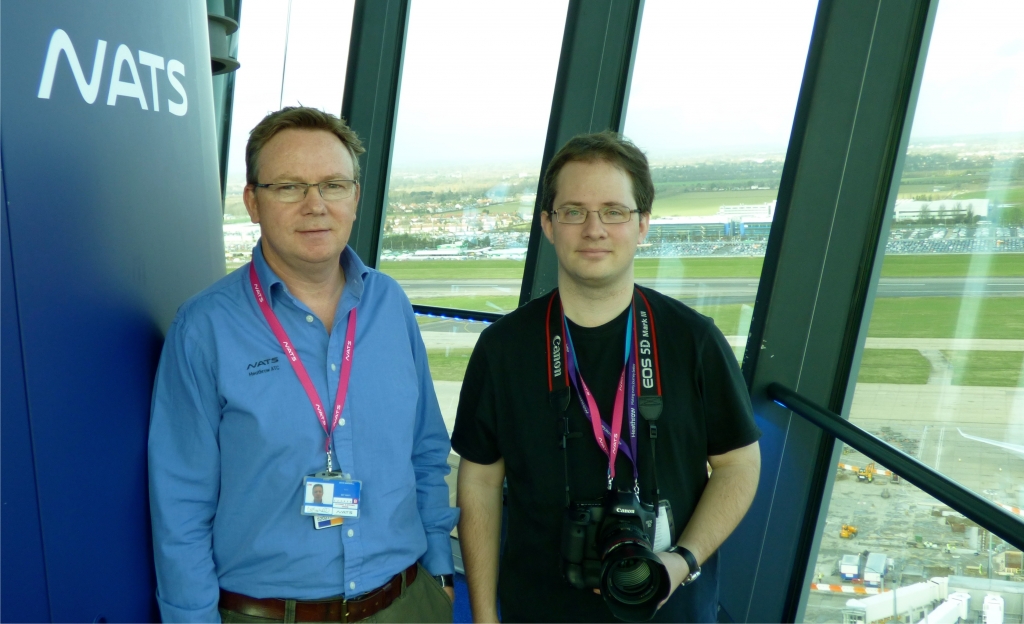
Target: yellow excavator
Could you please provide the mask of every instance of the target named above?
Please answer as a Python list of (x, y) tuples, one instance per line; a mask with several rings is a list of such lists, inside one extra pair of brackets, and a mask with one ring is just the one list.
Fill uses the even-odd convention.
[(863, 468), (860, 468), (857, 472), (857, 478), (861, 481), (865, 481), (869, 483), (873, 482), (876, 472), (876, 467), (873, 461)]
[(840, 531), (840, 537), (846, 539), (851, 539), (857, 534), (858, 530), (856, 526), (843, 524)]

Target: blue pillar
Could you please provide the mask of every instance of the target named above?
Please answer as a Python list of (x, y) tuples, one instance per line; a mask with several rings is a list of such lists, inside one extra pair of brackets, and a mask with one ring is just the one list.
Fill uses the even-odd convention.
[(4, 4), (2, 27), (2, 169), (3, 173), (2, 294), (2, 614), (2, 620), (146, 621), (156, 617), (147, 488), (146, 443), (152, 378), (166, 328), (180, 303), (224, 274), (219, 177), (205, 0), (147, 2), (37, 0)]

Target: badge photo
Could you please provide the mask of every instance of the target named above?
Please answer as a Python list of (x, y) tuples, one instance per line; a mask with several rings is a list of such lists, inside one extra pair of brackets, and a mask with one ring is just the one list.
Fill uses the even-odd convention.
[(303, 481), (303, 501), (301, 511), (302, 515), (358, 518), (359, 512), (360, 482), (347, 480), (340, 477), (321, 475), (306, 476)]

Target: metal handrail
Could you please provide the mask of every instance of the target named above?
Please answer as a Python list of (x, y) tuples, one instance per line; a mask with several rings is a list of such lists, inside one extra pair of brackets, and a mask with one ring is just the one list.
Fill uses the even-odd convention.
[(918, 488), (942, 502), (1018, 549), (1024, 550), (1024, 522), (990, 501), (844, 419), (837, 414), (818, 405), (779, 383), (775, 382), (767, 387), (767, 396), (781, 406), (803, 417), (833, 436), (881, 464)]

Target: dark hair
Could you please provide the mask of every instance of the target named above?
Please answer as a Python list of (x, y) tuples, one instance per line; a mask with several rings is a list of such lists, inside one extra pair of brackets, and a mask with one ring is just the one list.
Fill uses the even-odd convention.
[(267, 115), (251, 131), (246, 147), (245, 155), (247, 184), (258, 184), (259, 154), (267, 142), (280, 131), (288, 129), (323, 130), (330, 132), (337, 136), (345, 146), (351, 155), (354, 163), (354, 177), (358, 181), (360, 172), (358, 156), (365, 152), (357, 135), (343, 120), (336, 116), (313, 108), (301, 107), (287, 107)]
[(633, 193), (637, 208), (641, 214), (651, 213), (655, 192), (647, 158), (637, 146), (620, 134), (610, 131), (604, 131), (599, 133), (578, 135), (569, 140), (552, 159), (545, 174), (542, 188), (543, 196), (542, 210), (550, 213), (553, 208), (558, 175), (563, 167), (570, 162), (590, 162), (603, 160), (621, 169), (629, 175), (632, 181)]

